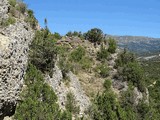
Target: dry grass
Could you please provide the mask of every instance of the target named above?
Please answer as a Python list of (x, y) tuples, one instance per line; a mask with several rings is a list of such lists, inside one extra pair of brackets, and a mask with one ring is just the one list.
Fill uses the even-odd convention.
[(100, 78), (95, 76), (94, 73), (91, 73), (81, 72), (79, 73), (78, 74), (79, 80), (81, 84), (83, 89), (88, 97), (92, 100), (95, 96), (96, 95), (98, 94), (96, 93), (102, 93), (102, 92), (104, 89), (103, 85), (104, 81), (104, 79)]

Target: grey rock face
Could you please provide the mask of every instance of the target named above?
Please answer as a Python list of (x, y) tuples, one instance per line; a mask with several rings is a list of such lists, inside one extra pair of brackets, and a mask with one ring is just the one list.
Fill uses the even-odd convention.
[(89, 99), (86, 95), (82, 88), (78, 79), (76, 75), (75, 75), (71, 72), (68, 73), (68, 76), (70, 80), (69, 86), (66, 86), (62, 80), (63, 78), (61, 70), (55, 65), (53, 77), (51, 78), (48, 76), (45, 78), (47, 82), (53, 89), (57, 95), (58, 99), (58, 103), (61, 109), (65, 109), (65, 104), (67, 99), (66, 97), (69, 92), (73, 93), (74, 96), (78, 106), (80, 107), (80, 111), (79, 115), (81, 116), (85, 115), (84, 112), (88, 108), (90, 104), (90, 100)]
[(0, 0), (0, 23), (3, 19), (4, 20), (8, 18), (7, 12), (8, 14), (9, 6), (8, 1), (6, 0)]
[(19, 98), (19, 94), (23, 85), (23, 80), (25, 72), (27, 65), (28, 55), (29, 45), (31, 42), (34, 35), (34, 32), (30, 29), (26, 23), (22, 22), (19, 22), (15, 24), (3, 29), (0, 29), (0, 119), (5, 116), (9, 116), (13, 114), (17, 101)]
[(65, 108), (65, 104), (66, 96), (69, 91), (69, 90), (62, 81), (63, 77), (62, 72), (58, 67), (56, 64), (55, 67), (53, 69), (54, 72), (51, 79), (49, 75), (48, 74), (45, 78), (46, 82), (52, 87), (58, 98), (58, 103), (60, 107), (60, 108), (64, 110)]
[(69, 71), (68, 76), (70, 79), (70, 88), (71, 92), (75, 95), (76, 100), (78, 103), (80, 107), (80, 114), (82, 114), (83, 116), (84, 111), (88, 109), (86, 108), (88, 108), (90, 104), (90, 100), (89, 99), (86, 95), (81, 86), (79, 80), (76, 75), (74, 75), (71, 71), (70, 73)]
[(137, 87), (135, 87), (133, 91), (134, 99), (135, 104), (137, 105), (139, 102), (139, 101), (143, 99), (143, 94), (139, 91)]

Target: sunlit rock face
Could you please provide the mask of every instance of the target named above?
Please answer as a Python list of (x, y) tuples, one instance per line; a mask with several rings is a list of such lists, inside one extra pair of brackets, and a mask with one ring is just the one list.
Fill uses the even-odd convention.
[[(3, 119), (4, 116), (9, 116), (13, 114), (14, 114), (16, 104), (19, 98), (19, 94), (23, 85), (23, 81), (25, 72), (27, 65), (28, 57), (29, 45), (31, 42), (34, 36), (34, 32), (32, 30), (25, 22), (19, 21), (12, 25), (7, 26), (9, 27), (1, 28), (0, 26), (0, 119)], [(0, 9), (1, 11), (2, 9), (1, 7), (5, 7), (4, 6), (0, 6)], [(0, 1), (0, 5), (4, 2)]]

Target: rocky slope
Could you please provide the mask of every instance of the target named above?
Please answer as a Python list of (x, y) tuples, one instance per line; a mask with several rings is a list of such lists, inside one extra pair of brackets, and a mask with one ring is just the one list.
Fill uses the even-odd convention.
[[(5, 27), (0, 27), (0, 119), (2, 119), (6, 116), (10, 116), (14, 114), (17, 102), (19, 101), (19, 94), (22, 90), (24, 83), (23, 79), (24, 79), (25, 72), (27, 67), (29, 46), (31, 43), (34, 36), (34, 30), (24, 21), (24, 17), (20, 18), (16, 18), (16, 23), (10, 25)], [(87, 71), (79, 69), (78, 73), (77, 75), (70, 71), (66, 74), (69, 80), (69, 84), (67, 86), (63, 80), (62, 71), (56, 62), (54, 69), (53, 70), (53, 74), (51, 78), (48, 74), (44, 74), (46, 82), (52, 87), (58, 98), (58, 103), (61, 109), (64, 110), (67, 99), (66, 97), (69, 92), (73, 93), (76, 101), (80, 109), (78, 116), (81, 117), (86, 115), (85, 112), (91, 104), (91, 94), (95, 95), (102, 92), (104, 88), (103, 86), (104, 78), (97, 75), (95, 71), (96, 67), (101, 63), (96, 59), (97, 53), (100, 49), (100, 45), (96, 46), (89, 42), (85, 40), (83, 41), (79, 38), (75, 37), (71, 38), (64, 37), (64, 40), (57, 41), (57, 45), (61, 45), (65, 44), (69, 45), (69, 49), (68, 53), (75, 49), (79, 46), (83, 46), (87, 52), (86, 56), (91, 58), (93, 63), (92, 67)], [(112, 81), (112, 90), (119, 96), (121, 91), (127, 91), (128, 85), (126, 81), (120, 81), (119, 79), (115, 79), (114, 77), (118, 71), (114, 67), (116, 58), (117, 60), (119, 50), (115, 53), (110, 55), (106, 62), (109, 68), (109, 75), (104, 79), (108, 79)], [(133, 43), (137, 44), (135, 46), (143, 44), (145, 39), (145, 43), (150, 45), (152, 43), (157, 44), (160, 40), (156, 39), (152, 39), (150, 42), (150, 38), (144, 39), (141, 42), (142, 37), (132, 39), (132, 37), (120, 37), (114, 36), (112, 37), (119, 41), (119, 46), (122, 47), (129, 43), (128, 47), (134, 47)], [(0, 0), (0, 22), (7, 19), (9, 16), (8, 14), (10, 7), (7, 0)], [(139, 91), (137, 87), (134, 87), (134, 98), (135, 104), (138, 104), (139, 100), (142, 100), (143, 96), (142, 92)], [(148, 90), (146, 90), (147, 97), (146, 100), (148, 100)], [(156, 49), (156, 50), (160, 48), (159, 44)], [(103, 46), (108, 47), (107, 44)]]
[[(9, 116), (13, 114), (15, 109), (16, 104), (19, 98), (19, 94), (23, 85), (23, 80), (25, 72), (27, 65), (28, 55), (29, 45), (31, 42), (34, 35), (34, 33), (27, 23), (18, 20), (15, 24), (2, 28), (0, 28), (0, 119), (1, 119), (5, 116)], [(8, 15), (8, 13), (9, 5), (7, 0), (1, 0), (0, 3), (0, 11), (1, 19), (6, 19)]]
[[(80, 106), (80, 113), (81, 115), (85, 115), (85, 113), (84, 111), (88, 109), (89, 105), (91, 104), (92, 96), (102, 92), (104, 88), (103, 85), (105, 79), (108, 79), (112, 81), (112, 90), (120, 99), (122, 93), (128, 90), (129, 86), (127, 81), (125, 81), (115, 78), (115, 76), (117, 73), (117, 69), (114, 68), (116, 59), (118, 58), (118, 53), (120, 53), (120, 50), (118, 49), (117, 48), (116, 53), (112, 54), (110, 54), (110, 56), (107, 61), (106, 61), (109, 68), (109, 76), (105, 78), (103, 78), (99, 76), (97, 76), (95, 71), (94, 70), (99, 63), (100, 61), (99, 62), (96, 58), (97, 51), (101, 50), (100, 49), (100, 45), (98, 46), (93, 47), (91, 43), (88, 43), (88, 44), (84, 42), (85, 44), (76, 42), (78, 43), (75, 44), (69, 41), (71, 40), (66, 40), (66, 42), (64, 42), (65, 40), (65, 38), (61, 45), (67, 45), (69, 46), (72, 45), (71, 49), (76, 49), (77, 45), (78, 44), (89, 49), (86, 50), (88, 54), (88, 56), (92, 58), (94, 61), (93, 60), (94, 65), (92, 66), (91, 71), (86, 72), (79, 70), (78, 69), (78, 74), (75, 75), (71, 72), (68, 74), (70, 81), (68, 86), (66, 86), (63, 80), (62, 72), (58, 67), (57, 65), (54, 69), (54, 71), (53, 78), (47, 77), (46, 78), (47, 81), (52, 87), (56, 93), (58, 97), (59, 101), (59, 104), (62, 109), (65, 109), (65, 106), (66, 96), (69, 91), (71, 91), (74, 95), (77, 101)], [(143, 100), (144, 98), (146, 103), (149, 103), (149, 95), (147, 87), (145, 93), (143, 93), (136, 87), (134, 87), (133, 90), (133, 100), (135, 105), (138, 105), (139, 101)], [(69, 49), (68, 52), (69, 54)]]
[(66, 85), (65, 84), (63, 81), (62, 71), (57, 67), (59, 66), (55, 66), (54, 71), (53, 77), (51, 78), (48, 76), (46, 76), (46, 80), (47, 82), (53, 89), (57, 95), (58, 97), (58, 103), (61, 109), (65, 110), (65, 104), (67, 100), (67, 98), (66, 97), (69, 92), (73, 93), (74, 96), (78, 106), (80, 107), (80, 110), (79, 117), (81, 117), (85, 115), (84, 113), (88, 108), (90, 104), (91, 104), (89, 99), (87, 95), (85, 93), (79, 81), (78, 77), (71, 72), (68, 73), (68, 78), (69, 76), (70, 81), (68, 86)]

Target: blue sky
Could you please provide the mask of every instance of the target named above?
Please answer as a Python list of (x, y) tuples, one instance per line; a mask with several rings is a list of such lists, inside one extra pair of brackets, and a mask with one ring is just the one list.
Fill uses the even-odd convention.
[(35, 15), (39, 22), (42, 27), (43, 27), (44, 23), (44, 18), (47, 18), (49, 27), (52, 32), (58, 32), (63, 35), (69, 31), (80, 31), (85, 32), (92, 28), (96, 27), (101, 29), (105, 32), (104, 33), (116, 35), (128, 35), (145, 36), (156, 37), (160, 38), (160, 0), (44, 0), (24, 0), (28, 7), (34, 11)]

